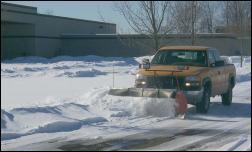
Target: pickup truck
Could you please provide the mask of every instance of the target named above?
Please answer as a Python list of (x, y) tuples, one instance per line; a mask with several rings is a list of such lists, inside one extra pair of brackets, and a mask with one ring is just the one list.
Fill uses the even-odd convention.
[(178, 89), (182, 91), (185, 95), (188, 101), (188, 103), (196, 106), (196, 111), (200, 113), (207, 113), (210, 103), (210, 97), (213, 97), (217, 95), (221, 95), (223, 105), (230, 105), (232, 102), (232, 90), (235, 85), (236, 70), (234, 64), (229, 64), (222, 60), (217, 49), (209, 47), (201, 46), (166, 46), (159, 49), (150, 62), (149, 59), (143, 59), (143, 64), (140, 64), (140, 68), (136, 76), (135, 85), (136, 88), (147, 88), (170, 89)]

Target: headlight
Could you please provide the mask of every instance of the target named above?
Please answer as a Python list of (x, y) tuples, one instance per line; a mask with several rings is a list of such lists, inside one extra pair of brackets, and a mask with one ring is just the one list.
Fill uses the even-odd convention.
[(141, 84), (144, 85), (147, 83), (144, 81), (142, 81)]

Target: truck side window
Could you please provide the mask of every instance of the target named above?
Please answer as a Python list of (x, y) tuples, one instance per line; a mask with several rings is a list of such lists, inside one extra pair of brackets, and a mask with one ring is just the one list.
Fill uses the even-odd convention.
[(208, 53), (209, 63), (212, 64), (210, 63), (215, 63), (215, 59), (214, 54), (212, 50), (209, 50)]
[(221, 60), (219, 52), (217, 50), (213, 50), (213, 51), (215, 58), (216, 61), (220, 61)]

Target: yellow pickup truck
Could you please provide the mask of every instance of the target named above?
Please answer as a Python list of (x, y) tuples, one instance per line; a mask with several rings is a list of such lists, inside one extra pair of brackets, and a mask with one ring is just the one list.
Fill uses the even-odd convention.
[(147, 88), (170, 89), (168, 90), (177, 89), (182, 90), (185, 95), (187, 99), (189, 104), (196, 105), (197, 112), (201, 113), (205, 113), (209, 110), (210, 97), (213, 97), (217, 95), (221, 95), (223, 105), (230, 105), (232, 102), (232, 90), (235, 85), (236, 70), (234, 65), (226, 63), (225, 61), (221, 59), (218, 50), (214, 48), (202, 46), (166, 46), (159, 49), (159, 50), (154, 56), (152, 60), (144, 59), (136, 76), (135, 84), (135, 88)]

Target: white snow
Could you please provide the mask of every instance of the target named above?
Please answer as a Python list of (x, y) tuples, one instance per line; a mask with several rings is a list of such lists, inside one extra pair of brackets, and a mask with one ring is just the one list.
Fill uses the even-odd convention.
[[(144, 58), (150, 59), (154, 56), (149, 56), (134, 58), (104, 57), (94, 56), (71, 57), (66, 56), (61, 56), (49, 59), (40, 57), (23, 57), (1, 62), (1, 147), (5, 150), (25, 149), (30, 150), (37, 149), (26, 145), (39, 143), (53, 139), (64, 138), (60, 141), (68, 141), (86, 138), (100, 140), (126, 136), (142, 133), (146, 131), (164, 129), (167, 134), (174, 134), (182, 129), (203, 129), (216, 129), (223, 130), (244, 124), (251, 126), (251, 110), (251, 57), (245, 57), (243, 62), (245, 66), (241, 67), (239, 57), (223, 57), (229, 62), (235, 64), (237, 73), (236, 84), (234, 91), (233, 105), (229, 107), (222, 106), (220, 102), (220, 97), (213, 98), (211, 108), (208, 115), (204, 115), (196, 114), (193, 108), (189, 109), (189, 113), (185, 120), (181, 120), (174, 118), (175, 104), (173, 100), (138, 97), (119, 97), (108, 95), (108, 90), (112, 87), (113, 69), (114, 67), (115, 87), (125, 88), (133, 86), (136, 72), (138, 68), (138, 63)], [(240, 135), (230, 138), (230, 142), (219, 148), (226, 150), (249, 149), (251, 138), (246, 132)], [(183, 137), (177, 142), (187, 144), (202, 140), (204, 136), (196, 137)], [(162, 149), (176, 148), (166, 144), (155, 147), (159, 150)], [(211, 149), (218, 150), (218, 147), (210, 146), (205, 149)], [(166, 135), (163, 132), (159, 132), (160, 136)], [(146, 138), (153, 137), (147, 133)], [(58, 147), (51, 147), (53, 150)], [(251, 133), (251, 127), (248, 128)], [(46, 147), (50, 149), (50, 145)], [(37, 145), (41, 148), (42, 145)]]

